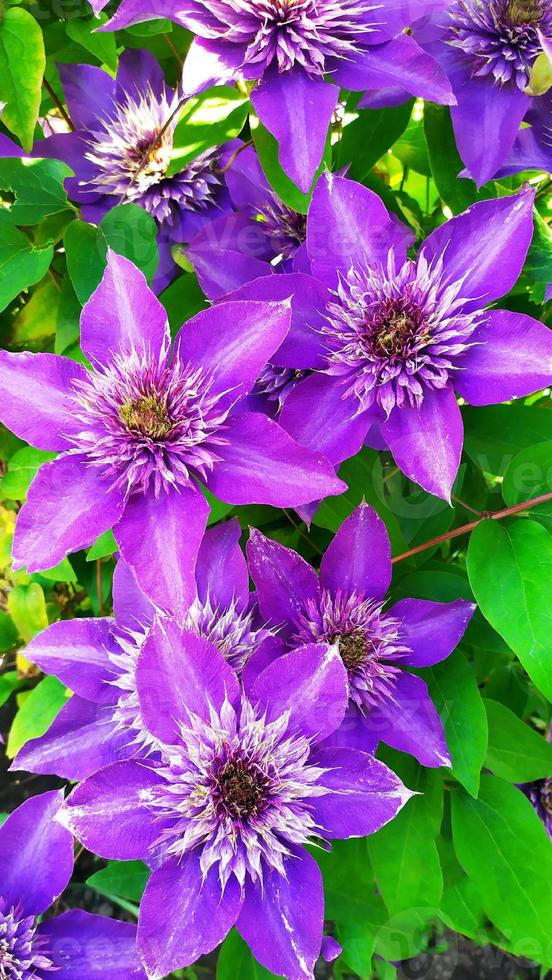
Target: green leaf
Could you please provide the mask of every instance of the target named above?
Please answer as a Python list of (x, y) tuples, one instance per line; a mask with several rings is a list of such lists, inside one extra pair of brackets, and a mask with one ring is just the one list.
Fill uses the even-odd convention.
[(525, 91), (529, 95), (536, 97), (546, 94), (552, 86), (552, 63), (547, 53), (544, 51), (539, 54), (532, 67), (529, 83)]
[(188, 273), (179, 276), (160, 294), (159, 298), (167, 312), (171, 331), (174, 336), (183, 324), (194, 315), (207, 307), (208, 303), (195, 275)]
[(544, 527), (532, 520), (519, 519), (508, 525), (490, 520), (482, 522), (471, 535), (467, 558), (469, 579), (477, 602), (484, 616), (505, 640), (516, 654), (534, 683), (548, 699), (552, 701), (552, 659), (550, 654), (552, 629), (552, 538)]
[(32, 581), (38, 581), (43, 580), (47, 581), (70, 583), (77, 583), (77, 576), (68, 558), (64, 558), (59, 564), (50, 569), (40, 571), (31, 575)]
[[(15, 198), (14, 202), (4, 211), (14, 225), (23, 226), (35, 225), (54, 215), (62, 214), (72, 207), (69, 202), (64, 187), (64, 180), (73, 173), (64, 163), (54, 159), (6, 158), (0, 160), (0, 190), (12, 192)], [(44, 243), (50, 244), (51, 240)]]
[(279, 980), (275, 976), (258, 963), (254, 958), (249, 947), (234, 928), (228, 935), (221, 946), (217, 962), (216, 973), (216, 980)]
[[(411, 799), (392, 821), (368, 839), (368, 848), (378, 886), (390, 915), (394, 915), (421, 906), (439, 907), (443, 888), (443, 880), (438, 852), (435, 842), (436, 826), (432, 830), (428, 815), (428, 799), (424, 794)], [(423, 794), (426, 784), (434, 775), (420, 771), (419, 779), (411, 788)]]
[(10, 616), (2, 610), (0, 610), (0, 652), (4, 653), (15, 648), (19, 641), (19, 634)]
[(458, 859), (479, 892), (486, 914), (510, 941), (513, 952), (528, 956), (548, 966), (552, 958), (550, 947), (550, 923), (552, 919), (552, 849), (544, 827), (528, 799), (515, 787), (493, 776), (482, 775), (480, 797), (475, 800), (460, 792), (452, 794), (452, 819), (454, 845)]
[(350, 163), (347, 176), (361, 182), (372, 167), (393, 145), (407, 127), (414, 102), (411, 100), (405, 104), (390, 108), (361, 110), (357, 118), (344, 127), (342, 137), (336, 147), (338, 168)]
[(41, 281), (32, 293), (13, 323), (12, 334), (12, 346), (35, 350), (40, 350), (48, 346), (56, 331), (57, 313), (60, 293), (52, 279), (48, 277)]
[(464, 872), (457, 859), (450, 839), (441, 837), (439, 841), (439, 848), (445, 883), (440, 909), (440, 917), (447, 926), (453, 930), (469, 937), (478, 942), (483, 942), (485, 937), (485, 927), (487, 920), (479, 892), (475, 884)]
[(6, 475), (0, 481), (0, 492), (4, 498), (13, 500), (24, 501), (29, 487), (43, 463), (56, 458), (56, 453), (44, 451), (28, 446), (19, 450), (10, 458)]
[(209, 88), (196, 97), (189, 100), (185, 106), (173, 134), (173, 152), (171, 162), (167, 171), (167, 176), (173, 175), (202, 153), (213, 147), (222, 145), (238, 136), (246, 121), (249, 109), (249, 99), (237, 89), (229, 86), (222, 85)]
[(307, 194), (303, 193), (284, 172), (279, 162), (279, 149), (277, 141), (263, 125), (255, 120), (251, 120), (253, 138), (261, 166), (266, 177), (272, 188), (289, 207), (301, 213), (307, 212), (313, 188), (318, 178), (325, 168), (331, 162), (331, 144), (329, 138), (327, 144), (323, 159), (315, 175), (311, 189)]
[(12, 133), (16, 134), (26, 151), (32, 150), (34, 132), (40, 109), (42, 80), (46, 63), (46, 59), (42, 32), (36, 20), (25, 9), (12, 7), (3, 12), (0, 24), (0, 101), (7, 103), (2, 115), (2, 121)]
[(416, 119), (411, 119), (406, 129), (395, 144), (393, 148), (393, 154), (407, 167), (426, 177), (431, 177), (431, 172), (427, 147), (424, 135), (424, 130), (422, 122)]
[[(524, 449), (513, 458), (506, 469), (502, 484), (502, 492), (506, 505), (512, 506), (525, 501), (552, 492), (552, 441), (547, 441)], [(552, 531), (552, 501), (539, 505), (531, 511), (531, 516), (537, 519)]]
[(10, 671), (0, 675), (0, 707), (6, 702), (13, 692), (19, 688), (23, 682), (17, 671)]
[(48, 676), (43, 679), (25, 698), (15, 717), (9, 734), (6, 752), (8, 758), (13, 758), (17, 753), (29, 740), (42, 736), (46, 731), (67, 700), (65, 687), (55, 676)]
[(443, 662), (423, 670), (423, 676), (429, 686), (430, 694), (444, 724), (446, 739), (453, 765), (452, 773), (473, 797), (478, 795), (480, 772), (485, 758), (488, 734), (485, 709), (472, 668), (460, 651), (456, 651)]
[(87, 553), (86, 560), (88, 562), (110, 556), (118, 550), (118, 546), (116, 542), (112, 531), (108, 530), (98, 537)]
[(507, 707), (499, 702), (488, 699), (484, 702), (486, 708), (489, 728), (489, 742), (485, 766), (502, 779), (517, 783), (526, 782), (548, 777), (552, 774), (552, 745), (544, 736), (539, 734), (527, 725)]
[(548, 411), (534, 406), (525, 406), (521, 404), (512, 404), (479, 408), (463, 407), (462, 412), (465, 425), (465, 449), (477, 467), (483, 471), (499, 476), (503, 475), (514, 457), (520, 450), (550, 440), (551, 417)]
[(454, 214), (462, 212), (478, 198), (477, 189), (473, 181), (456, 177), (465, 168), (457, 150), (449, 108), (426, 102), (424, 106), (424, 128), (428, 151), (431, 171), (441, 198), (450, 207)]
[(78, 18), (66, 20), (66, 34), (96, 57), (102, 63), (108, 66), (111, 70), (115, 71), (117, 67), (117, 54), (115, 34), (110, 32), (98, 32), (98, 28), (107, 22), (108, 17), (102, 13), (99, 17)]
[(65, 234), (64, 239), (68, 272), (76, 294), (82, 306), (100, 283), (106, 263), (107, 245), (102, 231), (93, 225), (83, 221), (75, 221), (70, 225)]
[(36, 635), (48, 626), (48, 618), (43, 590), (39, 584), (34, 581), (27, 585), (17, 585), (10, 590), (7, 601), (9, 612), (23, 640), (27, 643)]
[(87, 879), (87, 884), (102, 894), (123, 898), (139, 904), (149, 876), (149, 870), (141, 861), (110, 861), (107, 866)]
[(54, 251), (51, 245), (40, 249), (34, 248), (28, 237), (18, 229), (12, 226), (8, 214), (0, 209), (0, 310), (4, 309), (22, 291), (42, 279), (47, 272), (53, 257)]
[(70, 276), (66, 275), (63, 280), (58, 306), (56, 324), (55, 353), (64, 354), (69, 348), (78, 343), (80, 334), (80, 321), (81, 305), (73, 286)]
[(100, 228), (108, 245), (116, 252), (133, 262), (144, 274), (149, 282), (153, 279), (158, 263), (157, 234), (157, 226), (152, 216), (136, 204), (129, 203), (119, 205), (111, 209), (100, 222)]
[(534, 214), (534, 233), (523, 271), (524, 278), (531, 284), (531, 296), (534, 302), (543, 304), (547, 286), (552, 280), (552, 233), (549, 227), (535, 209)]

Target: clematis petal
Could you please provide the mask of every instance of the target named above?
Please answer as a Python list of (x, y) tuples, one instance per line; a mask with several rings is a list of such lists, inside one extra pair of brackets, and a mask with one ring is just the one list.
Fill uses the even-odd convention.
[(73, 405), (72, 388), (74, 382), (84, 379), (87, 373), (83, 366), (69, 359), (52, 354), (16, 353), (0, 350), (0, 420), (20, 438), (40, 449), (51, 451), (60, 451), (71, 447), (70, 436), (76, 434), (80, 427), (74, 420), (72, 414)]
[(154, 615), (154, 608), (137, 584), (136, 578), (131, 568), (123, 560), (118, 559), (113, 576), (112, 589), (114, 614), (117, 625), (135, 631), (149, 625)]
[(36, 636), (25, 648), (26, 657), (47, 674), (53, 674), (64, 684), (81, 697), (90, 701), (105, 704), (115, 703), (118, 693), (112, 686), (114, 671), (110, 659), (110, 654), (118, 654), (120, 649), (113, 637), (113, 620), (106, 618), (87, 619), (87, 618), (57, 621)]
[(207, 530), (199, 549), (196, 567), (196, 577), (198, 596), (202, 603), (209, 599), (213, 606), (228, 607), (234, 599), (239, 600), (242, 606), (246, 605), (249, 598), (249, 576), (244, 555), (239, 544), (241, 529), (238, 520), (234, 518)]
[(476, 606), (472, 603), (459, 599), (449, 603), (444, 603), (410, 598), (401, 600), (389, 610), (389, 614), (401, 622), (401, 642), (410, 650), (402, 659), (402, 663), (415, 667), (424, 667), (439, 663), (451, 654), (461, 640), (475, 610)]
[(119, 104), (130, 96), (133, 100), (139, 98), (150, 89), (156, 99), (161, 99), (166, 89), (163, 71), (155, 57), (146, 49), (129, 49), (123, 51), (119, 58), (116, 80), (116, 99)]
[(332, 77), (340, 86), (355, 91), (363, 91), (388, 87), (402, 89), (413, 95), (426, 100), (446, 105), (454, 105), (456, 101), (449, 79), (435, 59), (420, 47), (411, 36), (402, 34), (383, 44), (369, 47), (358, 52), (338, 66)]
[(59, 64), (59, 72), (62, 83), (64, 96), (71, 120), (76, 128), (95, 131), (98, 125), (98, 118), (109, 116), (113, 110), (115, 95), (115, 81), (109, 73), (97, 67), (87, 64)]
[(93, 915), (79, 909), (73, 909), (40, 924), (38, 932), (47, 942), (47, 948), (53, 960), (56, 980), (100, 980), (108, 975), (110, 980), (147, 980), (136, 947), (136, 927), (132, 924), (112, 919), (102, 915)]
[(365, 720), (367, 729), (380, 740), (400, 751), (410, 753), (425, 767), (451, 767), (451, 761), (447, 747), (443, 725), (429, 695), (426, 683), (418, 677), (401, 670), (395, 679), (392, 695), (379, 703), (368, 715)]
[(320, 566), (320, 580), (322, 586), (335, 594), (339, 589), (348, 594), (355, 592), (379, 599), (383, 598), (391, 582), (391, 558), (389, 537), (384, 523), (370, 506), (363, 503), (342, 524), (322, 558)]
[(267, 537), (255, 528), (251, 528), (247, 551), (248, 562), (251, 575), (255, 584), (257, 598), (262, 615), (270, 622), (284, 629), (284, 634), (291, 634), (304, 610), (305, 602), (318, 600), (320, 593), (318, 578), (313, 568), (296, 552)]

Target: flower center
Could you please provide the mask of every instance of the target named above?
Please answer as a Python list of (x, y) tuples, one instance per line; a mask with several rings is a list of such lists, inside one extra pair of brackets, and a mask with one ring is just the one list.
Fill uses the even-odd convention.
[(21, 917), (21, 908), (8, 908), (0, 895), (0, 980), (33, 980), (44, 973), (57, 970), (47, 953), (47, 940), (35, 934), (35, 920), (32, 916)]
[(375, 353), (383, 357), (405, 354), (409, 344), (414, 338), (417, 332), (423, 325), (423, 312), (414, 306), (410, 306), (403, 300), (386, 300), (378, 310), (367, 313), (367, 323), (369, 324)]
[(274, 195), (272, 203), (267, 203), (257, 214), (257, 220), (261, 225), (266, 236), (270, 239), (277, 256), (283, 259), (291, 259), (299, 247), (306, 240), (307, 216), (287, 206)]
[(353, 671), (364, 663), (369, 655), (370, 647), (365, 634), (361, 629), (335, 638), (339, 640), (339, 652), (344, 665), (348, 671)]
[(258, 815), (261, 811), (266, 798), (268, 782), (259, 770), (247, 764), (243, 759), (237, 757), (227, 761), (217, 775), (217, 783), (221, 804), (232, 818), (242, 820)]
[(166, 404), (158, 397), (154, 395), (148, 395), (133, 401), (127, 401), (119, 408), (119, 417), (129, 431), (139, 433), (152, 439), (162, 439), (171, 431), (173, 424), (168, 412)]
[(509, 0), (506, 10), (506, 14), (510, 21), (514, 25), (536, 25), (541, 22), (543, 14), (542, 7), (539, 0)]

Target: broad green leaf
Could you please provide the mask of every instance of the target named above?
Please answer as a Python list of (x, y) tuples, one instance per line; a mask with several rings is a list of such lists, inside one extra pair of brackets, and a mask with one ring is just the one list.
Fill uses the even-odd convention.
[(49, 625), (43, 589), (38, 583), (32, 582), (28, 584), (15, 585), (9, 592), (7, 602), (9, 612), (23, 640), (27, 643), (38, 633)]
[(457, 860), (451, 840), (442, 836), (439, 840), (439, 849), (445, 882), (439, 913), (441, 919), (451, 929), (480, 942), (484, 940), (487, 917), (485, 913), (479, 892), (473, 880), (467, 876)]
[(14, 346), (32, 350), (44, 349), (55, 334), (60, 293), (53, 280), (47, 277), (37, 286), (13, 323), (12, 340)]
[(460, 213), (477, 200), (477, 188), (472, 180), (459, 179), (457, 175), (463, 170), (464, 166), (456, 146), (449, 108), (426, 102), (424, 106), (424, 128), (432, 174), (442, 200), (450, 207), (454, 214)]
[[(505, 472), (502, 484), (502, 492), (506, 505), (512, 506), (530, 499), (552, 492), (552, 440), (534, 445), (522, 450), (512, 459)], [(538, 519), (545, 527), (552, 531), (552, 501), (539, 505), (531, 511), (531, 516)]]
[(87, 879), (87, 885), (102, 893), (123, 898), (135, 903), (139, 903), (149, 876), (149, 869), (141, 861), (110, 861), (107, 866)]
[(252, 131), (255, 146), (262, 169), (271, 187), (289, 207), (301, 213), (307, 213), (312, 190), (319, 176), (331, 160), (331, 146), (329, 138), (323, 159), (314, 177), (310, 192), (306, 194), (302, 192), (284, 172), (279, 162), (279, 149), (277, 141), (259, 121), (251, 119)]
[(482, 775), (480, 797), (476, 800), (460, 792), (452, 794), (452, 821), (454, 846), (458, 859), (479, 892), (486, 914), (510, 941), (513, 951), (525, 956), (531, 947), (531, 957), (546, 965), (552, 960), (550, 924), (552, 920), (552, 848), (543, 825), (529, 801), (519, 789), (493, 776)]
[(63, 354), (74, 345), (78, 343), (80, 334), (80, 320), (81, 306), (69, 275), (66, 275), (63, 280), (58, 306), (56, 322), (55, 353)]
[(0, 675), (0, 707), (5, 703), (14, 691), (16, 691), (23, 682), (17, 671), (9, 671)]
[(117, 53), (115, 37), (115, 33), (97, 31), (98, 27), (106, 23), (109, 18), (102, 13), (99, 17), (93, 17), (69, 19), (66, 24), (67, 35), (96, 57), (99, 61), (108, 66), (111, 70), (115, 71), (117, 67)]
[(52, 246), (40, 248), (34, 248), (28, 237), (18, 229), (12, 226), (8, 214), (0, 210), (0, 310), (4, 309), (20, 292), (41, 280), (47, 272), (53, 257), (54, 252)]
[(87, 553), (86, 560), (88, 562), (110, 556), (118, 550), (118, 546), (111, 530), (108, 530), (98, 537)]
[(44, 734), (67, 700), (66, 689), (56, 677), (48, 676), (43, 679), (26, 697), (16, 715), (9, 734), (6, 751), (8, 758), (13, 758), (24, 744), (31, 739), (37, 738)]
[(546, 94), (552, 86), (552, 63), (547, 53), (543, 51), (538, 56), (532, 66), (529, 83), (525, 91), (528, 95), (535, 96), (540, 96)]
[(411, 799), (392, 821), (368, 839), (368, 849), (379, 889), (391, 916), (423, 905), (438, 908), (443, 888), (443, 880), (438, 853), (428, 814), (428, 802), (431, 798), (424, 795), (425, 786), (434, 774), (427, 774), (420, 770), (420, 776), (411, 788), (423, 794)]
[(203, 494), (209, 503), (210, 509), (208, 520), (208, 526), (209, 526), (221, 520), (229, 514), (233, 509), (233, 505), (221, 501), (214, 497), (205, 487), (201, 487)]
[(158, 263), (157, 236), (157, 226), (151, 215), (134, 203), (119, 204), (110, 210), (101, 221), (99, 226), (108, 245), (116, 252), (124, 256), (135, 264), (144, 274), (149, 281), (153, 279)]
[(107, 244), (101, 230), (85, 221), (75, 221), (68, 228), (64, 237), (68, 273), (79, 301), (83, 306), (100, 283), (106, 263)]
[(210, 88), (187, 102), (174, 131), (172, 160), (167, 171), (168, 176), (176, 173), (202, 153), (213, 147), (222, 145), (238, 136), (246, 121), (249, 109), (249, 99), (238, 90), (229, 86), (220, 85)]
[(552, 538), (546, 529), (533, 520), (518, 519), (509, 524), (488, 520), (481, 523), (471, 535), (467, 558), (470, 583), (479, 606), (483, 614), (516, 654), (534, 683), (548, 699), (552, 701), (552, 606), (549, 599), (552, 594)]
[(503, 475), (513, 459), (522, 449), (550, 440), (552, 417), (546, 409), (519, 404), (506, 405), (479, 408), (463, 407), (462, 411), (465, 427), (465, 449), (477, 467), (484, 471), (499, 476)]
[(25, 9), (12, 7), (3, 11), (0, 26), (0, 101), (7, 103), (2, 115), (2, 121), (20, 140), (24, 149), (28, 151), (32, 149), (34, 132), (40, 109), (42, 80), (46, 62), (44, 43), (41, 29), (36, 20)]
[(69, 583), (77, 583), (77, 577), (69, 559), (65, 557), (59, 564), (50, 569), (42, 570), (38, 573), (33, 573), (31, 576), (32, 581), (38, 581), (40, 584), (40, 580)]
[(406, 129), (412, 110), (413, 100), (393, 108), (360, 110), (357, 118), (344, 127), (342, 137), (336, 146), (337, 162), (338, 168), (350, 163), (347, 176), (355, 180), (362, 181), (372, 167), (386, 151), (390, 148)]
[(199, 285), (196, 275), (191, 273), (187, 273), (177, 277), (159, 296), (160, 301), (166, 309), (172, 334), (174, 336), (185, 322), (197, 313), (206, 308), (208, 304), (204, 294)]
[(445, 729), (446, 740), (453, 763), (452, 772), (473, 797), (478, 795), (480, 773), (485, 757), (488, 736), (486, 714), (473, 670), (460, 651), (456, 651), (443, 662), (423, 670), (422, 675), (428, 684), (432, 699), (441, 716)]
[(535, 209), (534, 216), (534, 233), (523, 271), (524, 280), (527, 280), (531, 288), (531, 296), (534, 302), (543, 304), (547, 286), (552, 280), (552, 233), (549, 227)]
[(0, 610), (0, 652), (4, 653), (15, 648), (19, 641), (19, 634), (10, 616), (2, 610)]
[(12, 192), (15, 198), (14, 202), (4, 211), (14, 225), (25, 226), (37, 224), (49, 217), (62, 214), (71, 208), (64, 187), (64, 180), (73, 173), (64, 163), (54, 159), (8, 158), (0, 160), (0, 190)]
[(57, 454), (27, 446), (14, 453), (8, 463), (7, 473), (0, 481), (0, 493), (2, 497), (13, 500), (24, 501), (29, 487), (43, 463), (55, 459)]
[(496, 701), (488, 699), (484, 701), (487, 714), (489, 729), (489, 740), (485, 765), (496, 775), (506, 780), (517, 783), (527, 782), (552, 776), (552, 745), (544, 736), (540, 735), (526, 724), (506, 706)]
[(279, 980), (275, 976), (257, 962), (254, 958), (249, 947), (234, 928), (228, 935), (221, 946), (217, 962), (216, 973), (216, 980)]
[[(424, 177), (431, 177), (431, 172), (427, 147), (424, 135), (423, 123), (419, 120), (412, 118), (408, 125), (393, 147), (393, 155), (399, 159), (405, 167), (408, 167)], [(424, 186), (423, 193), (425, 199), (426, 189)]]

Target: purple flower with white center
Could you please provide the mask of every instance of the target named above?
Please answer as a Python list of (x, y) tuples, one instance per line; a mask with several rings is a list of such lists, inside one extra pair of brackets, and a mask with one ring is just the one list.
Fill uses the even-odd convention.
[[(82, 780), (110, 763), (136, 757), (143, 758), (158, 754), (158, 742), (143, 722), (137, 690), (136, 673), (139, 654), (156, 612), (139, 589), (131, 569), (119, 560), (113, 578), (114, 618), (78, 619), (54, 623), (32, 640), (26, 649), (26, 655), (46, 673), (54, 675), (75, 692), (43, 735), (26, 743), (15, 758), (12, 769), (56, 775), (72, 780)], [(247, 565), (239, 544), (240, 527), (235, 519), (207, 530), (199, 549), (195, 574), (197, 593), (183, 621), (183, 628), (210, 641), (221, 653), (234, 670), (241, 672), (252, 657), (258, 663), (281, 653), (285, 647), (275, 638), (276, 630), (259, 625), (254, 596), (250, 597)], [(170, 595), (167, 595), (166, 610), (171, 615)]]
[(29, 799), (10, 815), (0, 829), (0, 977), (5, 980), (79, 980), (93, 980), (105, 972), (113, 980), (147, 980), (136, 950), (136, 929), (133, 925), (77, 910), (73, 910), (43, 921), (38, 921), (67, 886), (73, 871), (73, 837), (56, 819), (63, 801), (63, 791), (52, 791)]
[(450, 79), (456, 102), (450, 109), (458, 149), (470, 176), (481, 186), (494, 177), (503, 165), (511, 151), (522, 121), (530, 106), (530, 98), (524, 91), (529, 82), (531, 69), (541, 50), (541, 43), (552, 40), (552, 7), (549, 0), (452, 0), (444, 11), (436, 13), (429, 22), (413, 32), (422, 47), (437, 60)]
[(280, 627), (280, 634), (291, 649), (302, 643), (336, 645), (347, 673), (349, 706), (341, 728), (329, 736), (329, 743), (374, 752), (380, 740), (417, 758), (423, 766), (435, 767), (451, 765), (442, 724), (431, 700), (425, 682), (407, 669), (434, 665), (450, 655), (462, 638), (475, 606), (463, 600), (445, 603), (405, 598), (388, 609), (383, 599), (391, 581), (390, 544), (385, 526), (374, 510), (364, 503), (344, 522), (322, 558), (319, 575), (296, 553), (253, 529), (247, 549), (250, 571), (256, 586), (260, 610), (267, 620)]
[(377, 84), (401, 85), (417, 96), (449, 105), (454, 99), (447, 77), (432, 57), (426, 54), (411, 37), (401, 32), (412, 22), (435, 8), (436, 0), (386, 0), (385, 4), (375, 4), (370, 0), (238, 0), (189, 0), (184, 7), (179, 0), (124, 0), (106, 29), (117, 29), (159, 16), (170, 18), (196, 34), (184, 68), (183, 84), (194, 91), (213, 81), (236, 79), (255, 82), (251, 98), (259, 119), (280, 143), (280, 164), (293, 181), (307, 193), (324, 152), (328, 128), (339, 97), (339, 86), (358, 92)]
[(102, 281), (81, 312), (81, 345), (94, 370), (57, 355), (0, 352), (0, 418), (13, 432), (36, 447), (60, 453), (57, 459), (44, 465), (33, 482), (17, 520), (13, 547), (14, 563), (31, 571), (53, 567), (68, 553), (90, 545), (98, 536), (112, 526), (122, 558), (134, 569), (141, 590), (163, 609), (170, 595), (172, 611), (181, 622), (196, 594), (194, 567), (210, 508), (196, 481), (202, 481), (216, 497), (232, 504), (259, 503), (291, 508), (344, 490), (326, 457), (302, 447), (273, 420), (248, 410), (243, 400), (286, 335), (290, 321), (289, 300), (281, 303), (222, 303), (197, 315), (180, 329), (172, 350), (166, 313), (136, 266), (111, 251)]
[(532, 804), (536, 812), (543, 823), (550, 838), (552, 841), (552, 777), (521, 785), (520, 787)]
[(174, 130), (179, 117), (178, 108), (180, 95), (165, 84), (163, 73), (155, 58), (146, 50), (127, 50), (121, 56), (116, 77), (92, 65), (60, 65), (60, 72), (66, 103), (75, 128), (73, 132), (56, 134), (39, 143), (35, 152), (58, 158), (70, 165), (75, 175), (66, 182), (68, 193), (79, 206), (85, 219), (98, 223), (113, 206), (123, 203), (135, 203), (144, 208), (158, 223), (161, 266), (156, 281), (160, 288), (169, 281), (175, 269), (170, 252), (172, 242), (187, 242), (207, 224), (229, 207), (228, 195), (221, 172), (233, 151), (233, 147), (212, 149), (200, 155), (175, 174), (166, 176), (172, 155)]
[(168, 620), (156, 622), (140, 655), (137, 675), (143, 718), (161, 744), (162, 760), (157, 765), (134, 761), (115, 763), (85, 781), (68, 798), (61, 818), (87, 847), (108, 858), (146, 860), (153, 869), (140, 906), (138, 945), (151, 980), (192, 963), (202, 954), (216, 948), (234, 924), (264, 967), (291, 980), (312, 980), (314, 964), (321, 950), (324, 912), (321, 874), (314, 860), (302, 846), (309, 840), (367, 836), (392, 819), (412, 794), (389, 769), (366, 752), (319, 745), (341, 724), (347, 704), (347, 676), (336, 648), (311, 644), (281, 656), (257, 674), (245, 693), (223, 655), (204, 638), (195, 637)]
[(542, 390), (552, 383), (552, 332), (543, 324), (526, 315), (489, 307), (516, 285), (533, 235), (533, 193), (526, 189), (515, 196), (481, 202), (437, 228), (422, 245), (416, 259), (407, 258), (404, 237), (374, 192), (351, 180), (326, 173), (317, 183), (308, 214), (306, 247), (301, 272), (256, 279), (225, 297), (234, 300), (275, 300), (286, 293), (286, 281), (292, 288), (292, 322), (284, 343), (270, 361), (274, 366), (311, 372), (289, 393), (278, 420), (300, 443), (318, 448), (336, 465), (359, 452), (367, 436), (384, 440), (402, 471), (429, 492), (449, 501), (461, 456), (463, 440), (462, 419), (455, 392), (472, 405), (495, 404)]

